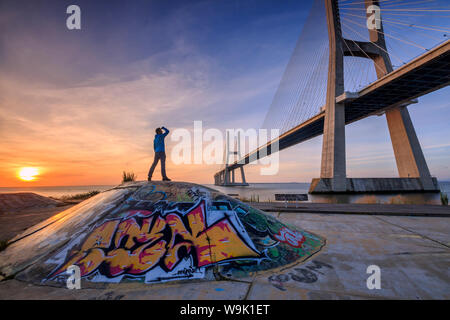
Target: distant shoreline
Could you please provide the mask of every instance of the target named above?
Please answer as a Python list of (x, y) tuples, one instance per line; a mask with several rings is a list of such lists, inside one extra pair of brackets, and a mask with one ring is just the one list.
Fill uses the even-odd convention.
[[(27, 189), (50, 188), (80, 188), (103, 187), (113, 187), (121, 184), (119, 183), (111, 185), (102, 185), (104, 184), (96, 185), (72, 185), (50, 186), (32, 186), (10, 187), (4, 187), (0, 186), (0, 194), (2, 189)], [(310, 182), (250, 182), (251, 185), (272, 184), (310, 184)], [(439, 183), (450, 183), (450, 179), (446, 180), (438, 180)], [(206, 185), (215, 185), (212, 183), (197, 183), (195, 184)]]
[[(252, 183), (247, 187), (228, 187), (216, 186), (212, 183), (203, 185), (217, 190), (226, 194), (238, 194), (241, 198), (250, 199), (255, 198), (262, 202), (267, 201), (274, 201), (274, 193), (299, 193), (304, 194), (308, 193), (310, 182), (290, 182), (274, 183), (270, 182), (264, 183)], [(29, 192), (52, 198), (61, 199), (83, 194), (87, 194), (94, 191), (104, 191), (115, 187), (120, 184), (114, 185), (92, 185), (70, 186), (55, 186), (23, 187), (0, 187), (0, 194), (9, 193)], [(365, 195), (349, 195), (345, 196), (336, 196), (344, 202), (352, 202), (359, 201)], [(442, 192), (450, 196), (450, 181), (439, 181)], [(374, 201), (385, 202), (389, 202), (394, 195), (378, 195), (373, 197)], [(412, 197), (414, 202), (420, 202), (428, 203), (430, 196), (424, 196), (425, 200), (421, 200), (420, 196), (406, 195), (408, 199)], [(319, 200), (310, 194), (308, 202), (321, 202), (326, 200)], [(437, 202), (439, 197), (438, 195), (433, 202)]]

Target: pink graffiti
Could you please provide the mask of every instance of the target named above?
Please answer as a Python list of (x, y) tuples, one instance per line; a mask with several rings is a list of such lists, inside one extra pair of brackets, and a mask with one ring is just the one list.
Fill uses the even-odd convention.
[(278, 233), (274, 235), (274, 239), (275, 238), (281, 242), (286, 243), (293, 247), (300, 248), (305, 240), (305, 238), (300, 232), (291, 230), (285, 227), (282, 227)]

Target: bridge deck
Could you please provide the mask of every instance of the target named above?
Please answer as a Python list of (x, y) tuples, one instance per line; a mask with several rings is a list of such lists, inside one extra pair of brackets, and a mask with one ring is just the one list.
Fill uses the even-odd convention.
[[(364, 88), (353, 97), (343, 97), (340, 102), (345, 103), (346, 114), (345, 119), (346, 124), (380, 113), (390, 107), (402, 104), (446, 86), (450, 84), (450, 40), (447, 41), (413, 60), (376, 81)], [(262, 146), (230, 165), (229, 169), (234, 169), (271, 154), (273, 143), (278, 142), (280, 151), (294, 145), (323, 134), (325, 112), (321, 112), (312, 118), (302, 123)]]

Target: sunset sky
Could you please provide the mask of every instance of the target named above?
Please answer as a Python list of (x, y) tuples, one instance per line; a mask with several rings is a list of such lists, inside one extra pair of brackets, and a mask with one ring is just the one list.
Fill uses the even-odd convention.
[[(164, 125), (170, 129), (181, 128), (192, 130), (194, 120), (202, 120), (204, 128), (260, 128), (311, 6), (311, 1), (285, 0), (146, 1), (142, 0), (124, 1), (41, 1), (1, 0), (0, 8), (0, 187), (119, 184), (123, 170), (135, 172), (140, 180), (145, 179), (153, 157), (154, 128)], [(409, 108), (414, 125), (432, 174), (442, 180), (450, 180), (450, 91), (448, 87), (423, 97)], [(389, 177), (398, 175), (385, 117), (372, 117), (347, 126), (347, 173), (353, 177)], [(246, 167), (247, 179), (251, 182), (309, 182), (320, 174), (321, 136), (281, 152), (280, 173), (274, 176), (259, 176), (259, 166)], [(213, 184), (213, 175), (219, 166), (202, 164), (174, 165), (168, 156), (167, 169), (170, 179)], [(72, 4), (80, 5), (82, 12), (82, 30), (66, 29), (66, 7)], [(40, 174), (33, 182), (18, 179), (18, 170), (25, 167), (39, 168)], [(436, 25), (450, 18), (437, 18), (428, 24)], [(173, 145), (169, 136), (166, 141), (168, 155)], [(159, 180), (159, 166), (154, 177)]]

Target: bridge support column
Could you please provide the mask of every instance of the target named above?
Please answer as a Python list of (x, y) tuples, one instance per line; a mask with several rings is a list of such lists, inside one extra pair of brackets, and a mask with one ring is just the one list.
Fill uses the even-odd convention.
[(237, 182), (236, 179), (235, 175), (235, 171), (238, 168), (230, 169), (228, 166), (220, 172), (215, 175), (215, 185), (222, 186), (247, 186), (249, 185), (246, 181), (244, 170), (242, 166), (239, 168), (241, 173), (241, 182)]
[[(222, 186), (246, 186), (250, 185), (246, 181), (244, 171), (243, 164), (235, 166), (234, 164), (230, 165), (230, 156), (237, 157), (238, 159), (242, 157), (241, 153), (240, 144), (240, 132), (238, 132), (237, 141), (235, 144), (235, 151), (230, 151), (230, 142), (229, 131), (226, 134), (226, 143), (224, 157), (225, 155), (225, 168), (219, 172), (215, 174), (215, 185)], [(241, 182), (236, 182), (235, 170), (239, 168), (240, 169), (241, 175)]]
[(338, 1), (334, 0), (325, 0), (328, 26), (329, 42), (329, 69), (328, 76), (324, 126), (321, 167), (321, 179), (322, 183), (326, 183), (332, 192), (346, 192), (346, 168), (345, 135), (345, 105), (341, 103), (336, 103), (336, 98), (344, 93), (344, 69), (343, 62), (344, 56), (342, 47), (343, 43), (338, 7)]
[(386, 116), (397, 166), (400, 179), (401, 178), (420, 178), (424, 189), (427, 190), (434, 190), (435, 187), (419, 142), (408, 111), (407, 106), (403, 107), (397, 107), (386, 111)]
[[(438, 191), (439, 187), (436, 179), (431, 176), (406, 106), (394, 106), (385, 112), (400, 178), (360, 178), (346, 179), (345, 141), (345, 105), (336, 102), (336, 98), (344, 93), (343, 56), (350, 55), (373, 59), (377, 77), (381, 78), (393, 71), (392, 65), (385, 42), (382, 22), (380, 22), (380, 30), (369, 29), (370, 42), (362, 42), (352, 49), (350, 41), (342, 38), (338, 4), (338, 0), (325, 0), (330, 48), (330, 53), (326, 107), (325, 112), (321, 175), (320, 179), (313, 179), (309, 193), (332, 193), (353, 192), (362, 193), (409, 192)], [(379, 6), (379, 0), (365, 0), (366, 9), (373, 5)], [(365, 47), (368, 53), (362, 50), (361, 46)], [(343, 50), (345, 45), (349, 51)]]
[(325, 117), (323, 141), (322, 151), (321, 172), (321, 179), (330, 179), (331, 189), (336, 192), (344, 192), (346, 189), (346, 164), (345, 141), (345, 106), (342, 104), (335, 104), (337, 103), (328, 105), (325, 113)]

